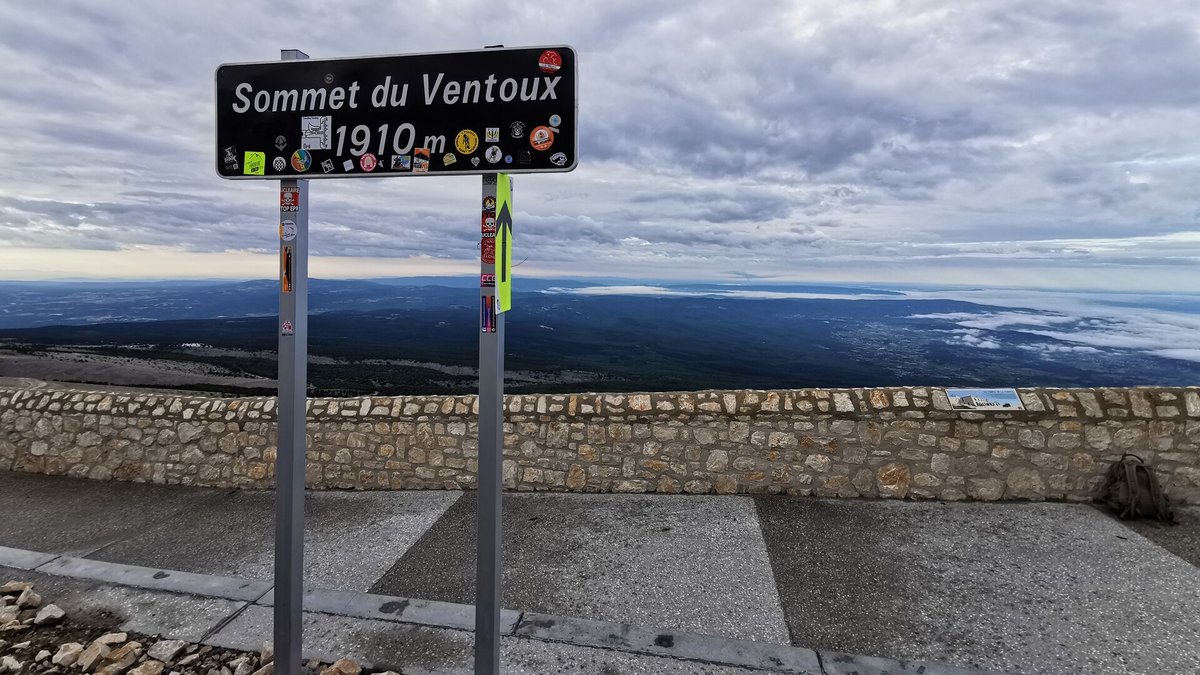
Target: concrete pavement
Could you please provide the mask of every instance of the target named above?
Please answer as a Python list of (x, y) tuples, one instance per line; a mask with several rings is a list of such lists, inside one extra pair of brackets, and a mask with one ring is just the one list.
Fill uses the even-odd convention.
[[(714, 653), (780, 649), (789, 658), (823, 654), (817, 672), (869, 672), (862, 657), (843, 664), (838, 652), (1005, 672), (1060, 673), (1200, 672), (1200, 569), (1167, 548), (1187, 554), (1200, 522), (1196, 508), (1183, 511), (1186, 526), (1154, 532), (1162, 546), (1089, 506), (1062, 504), (953, 504), (734, 497), (506, 494), (506, 606), (531, 621), (505, 638), (505, 655), (530, 663), (528, 673), (568, 668), (599, 672), (746, 672), (755, 662), (707, 658)], [(0, 563), (37, 569), (87, 603), (137, 596), (142, 608), (183, 603), (187, 609), (155, 610), (155, 616), (179, 616), (185, 630), (208, 632), (209, 641), (259, 640), (269, 626), (272, 494), (85, 481), (0, 472), (0, 547)], [(407, 670), (456, 670), (470, 652), (470, 633), (443, 623), (402, 622), (376, 608), (347, 617), (343, 608), (392, 596), (460, 607), (473, 601), (474, 495), (444, 492), (320, 493), (307, 496), (306, 577), (311, 586), (344, 593), (312, 597), (310, 621), (309, 646), (357, 650), (363, 659), (413, 649)], [(226, 597), (203, 590), (202, 580), (160, 570), (229, 577), (243, 595)], [(662, 634), (702, 648), (703, 658), (685, 659), (654, 644)], [(151, 568), (135, 591), (127, 565)], [(559, 617), (548, 627), (532, 622), (537, 614)]]

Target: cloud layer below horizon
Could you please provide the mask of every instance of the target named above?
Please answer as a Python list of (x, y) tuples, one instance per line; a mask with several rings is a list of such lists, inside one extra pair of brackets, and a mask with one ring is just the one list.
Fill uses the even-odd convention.
[[(1200, 177), (1200, 8), (1190, 2), (1063, 1), (719, 3), (584, 2), (500, 7), (498, 3), (426, 1), (395, 5), (361, 2), (12, 4), (0, 29), (0, 117), (8, 147), (0, 174), (0, 277), (134, 276), (156, 250), (175, 256), (180, 276), (273, 276), (274, 190), (270, 183), (224, 182), (213, 175), (213, 71), (219, 63), (275, 59), (281, 46), (305, 49), (313, 58), (476, 48), (485, 44), (572, 44), (580, 58), (580, 168), (571, 174), (517, 177), (518, 248), (530, 274), (577, 273), (640, 278), (743, 278), (977, 283), (983, 285), (1200, 290), (1200, 204), (1195, 189)], [(312, 253), (349, 262), (340, 268), (353, 277), (356, 259), (396, 259), (398, 275), (408, 259), (459, 271), (477, 256), (477, 177), (316, 182), (312, 186)], [(227, 256), (227, 265), (188, 261), (187, 252)], [(71, 249), (108, 253), (91, 269)], [(249, 270), (233, 260), (262, 261)]]

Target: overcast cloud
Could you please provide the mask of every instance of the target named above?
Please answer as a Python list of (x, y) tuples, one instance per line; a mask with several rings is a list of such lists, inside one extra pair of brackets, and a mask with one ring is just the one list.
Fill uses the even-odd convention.
[[(1073, 1), (741, 2), (445, 2), (43, 2), (4, 2), (0, 34), (0, 122), (6, 147), (0, 167), (0, 278), (136, 276), (160, 269), (148, 257), (170, 258), (178, 276), (274, 276), (276, 190), (270, 183), (222, 181), (213, 174), (213, 72), (220, 63), (274, 59), (282, 48), (302, 48), (314, 58), (563, 43), (574, 45), (579, 56), (580, 164), (575, 173), (516, 177), (517, 247), (526, 273), (619, 276), (644, 279), (762, 277), (780, 279), (953, 282), (969, 284), (1198, 291), (1200, 254), (1200, 7), (1194, 2)], [(326, 259), (327, 276), (468, 272), (477, 254), (477, 177), (315, 181), (312, 186), (312, 254)], [(95, 250), (91, 267), (73, 249)]]

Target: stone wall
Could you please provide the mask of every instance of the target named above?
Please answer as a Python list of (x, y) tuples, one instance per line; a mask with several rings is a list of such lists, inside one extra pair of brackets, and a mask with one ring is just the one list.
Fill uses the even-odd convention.
[[(1020, 390), (1026, 411), (996, 412), (952, 411), (944, 391), (934, 388), (871, 389), (511, 396), (506, 400), (504, 483), (508, 489), (600, 492), (753, 493), (958, 500), (1039, 499), (1085, 500), (1094, 495), (1109, 465), (1124, 452), (1135, 452), (1153, 464), (1172, 499), (1200, 504), (1200, 388)], [(263, 488), (272, 486), (275, 451), (274, 398), (221, 399), (162, 395), (0, 390), (0, 469), (93, 478), (207, 486)], [(308, 484), (315, 489), (470, 489), (477, 483), (476, 398), (464, 396), (309, 400)]]

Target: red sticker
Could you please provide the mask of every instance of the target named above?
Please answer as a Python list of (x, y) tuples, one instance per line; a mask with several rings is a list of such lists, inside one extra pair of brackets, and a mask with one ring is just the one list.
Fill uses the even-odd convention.
[(281, 190), (280, 199), (281, 211), (297, 211), (300, 199), (298, 188), (285, 188)]
[(556, 51), (552, 50), (547, 50), (540, 55), (538, 61), (539, 68), (544, 72), (549, 73), (555, 73), (559, 71), (561, 67), (562, 61), (560, 54)]
[(539, 126), (534, 128), (530, 135), (530, 143), (535, 150), (542, 151), (549, 149), (553, 145), (554, 139), (554, 132), (547, 126)]
[(360, 167), (365, 172), (371, 172), (377, 167), (378, 163), (376, 156), (371, 153), (365, 153), (360, 159)]
[(481, 240), (481, 254), (482, 262), (488, 264), (494, 264), (495, 260), (495, 238), (485, 238)]

